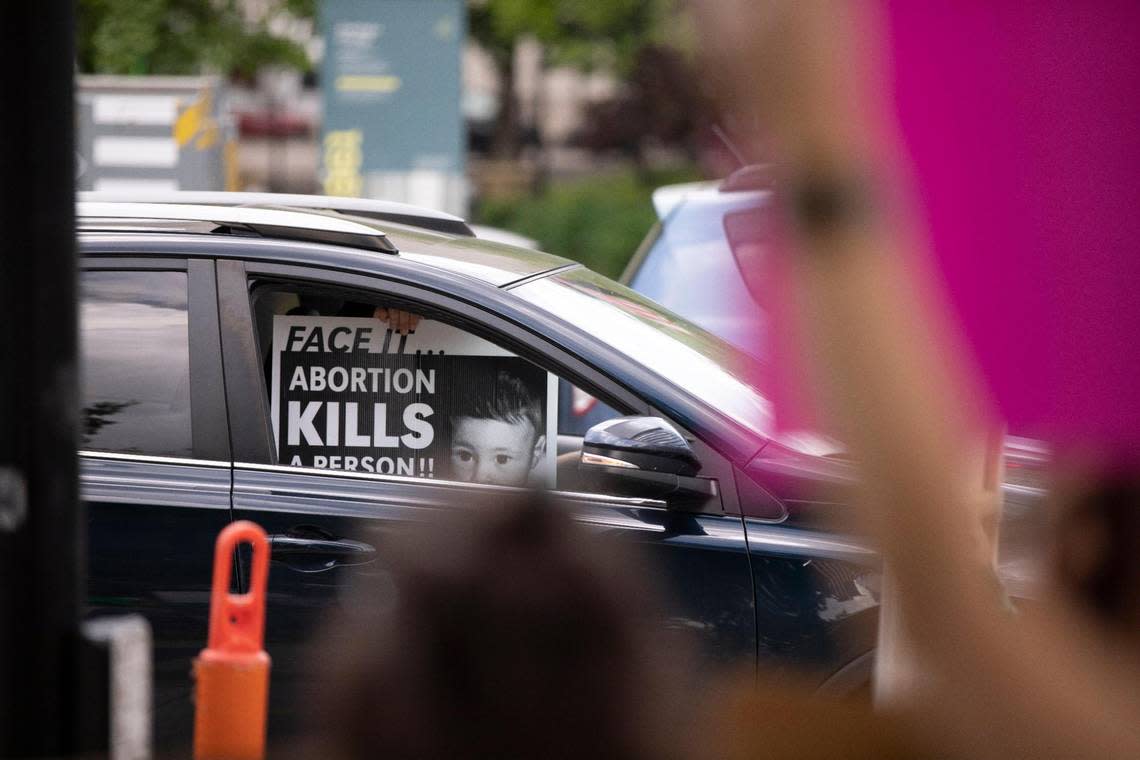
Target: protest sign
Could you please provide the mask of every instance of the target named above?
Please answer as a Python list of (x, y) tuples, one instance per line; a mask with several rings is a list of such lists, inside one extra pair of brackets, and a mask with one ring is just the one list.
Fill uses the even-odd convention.
[(297, 466), (517, 486), (554, 486), (558, 377), (495, 345), (449, 325), (423, 319), (412, 334), (398, 335), (379, 319), (341, 317), (274, 316), (270, 410), (279, 463)]

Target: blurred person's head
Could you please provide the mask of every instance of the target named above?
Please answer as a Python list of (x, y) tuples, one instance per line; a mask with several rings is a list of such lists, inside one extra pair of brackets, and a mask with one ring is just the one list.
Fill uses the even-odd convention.
[(1115, 472), (1110, 470), (1060, 489), (1057, 500), (1055, 532), (1053, 538), (1054, 560), (1053, 565), (1059, 585), (1084, 608), (1108, 628), (1127, 633), (1140, 645), (1140, 526), (1140, 479), (1124, 471)]
[[(358, 590), (345, 623), (351, 632), (351, 645), (337, 654), (340, 666), (323, 714), (322, 737), (328, 749), (346, 758), (397, 757), (659, 757), (678, 752), (664, 705), (677, 690), (666, 688), (648, 640), (652, 607), (633, 573), (602, 548), (600, 535), (580, 541), (579, 528), (558, 506), (535, 494), (505, 505), (475, 504), (444, 520), (412, 529), (384, 554), (392, 559), (392, 573), (372, 587)], [(671, 660), (683, 652), (670, 649)]]
[(464, 405), (452, 415), (450, 453), (451, 477), (457, 481), (513, 486), (527, 486), (532, 473), (542, 460), (546, 450), (546, 440), (541, 389), (534, 388), (522, 378), (505, 371), (498, 371), (491, 394), (471, 393), (466, 395)]

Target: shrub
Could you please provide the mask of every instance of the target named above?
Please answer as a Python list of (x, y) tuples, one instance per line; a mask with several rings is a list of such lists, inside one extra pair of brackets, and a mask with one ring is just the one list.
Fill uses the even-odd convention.
[(510, 230), (537, 240), (543, 250), (575, 260), (602, 274), (616, 278), (656, 220), (651, 201), (652, 190), (663, 185), (700, 179), (694, 169), (686, 167), (663, 170), (635, 171), (631, 169), (613, 170), (587, 177), (552, 182), (541, 195), (487, 200), (477, 205), (472, 215), (474, 222)]

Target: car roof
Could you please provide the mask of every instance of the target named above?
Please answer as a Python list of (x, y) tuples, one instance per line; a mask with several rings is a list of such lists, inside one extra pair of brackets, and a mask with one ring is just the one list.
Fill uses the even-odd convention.
[(426, 207), (391, 201), (362, 198), (282, 193), (215, 191), (150, 191), (126, 190), (122, 191), (80, 191), (77, 198), (81, 202), (116, 202), (196, 205), (277, 207), (298, 210), (325, 210), (382, 221), (391, 221), (458, 235), (474, 235), (473, 231), (461, 217)]
[(758, 198), (771, 191), (771, 170), (769, 166), (752, 164), (741, 167), (723, 180), (698, 181), (662, 186), (653, 191), (652, 196), (653, 205), (659, 219), (663, 220), (686, 202), (696, 200), (716, 203), (720, 199), (733, 204), (739, 198)]
[(654, 190), (652, 194), (652, 202), (659, 219), (665, 219), (674, 208), (688, 197), (697, 193), (716, 193), (719, 183), (714, 181), (698, 181), (662, 186)]
[(432, 266), (481, 280), (496, 287), (514, 286), (556, 271), (581, 266), (572, 260), (535, 250), (474, 237), (449, 235), (422, 230), (403, 225), (385, 224), (385, 233), (400, 251), (399, 258)]
[[(480, 281), (495, 287), (510, 287), (557, 271), (577, 266), (573, 261), (538, 251), (472, 237), (468, 234), (451, 234), (402, 223), (339, 213), (294, 207), (288, 209), (218, 204), (151, 204), (82, 201), (78, 206), (80, 230), (113, 232), (118, 237), (135, 233), (183, 238), (187, 241), (209, 237), (231, 249), (251, 239), (236, 233), (254, 232), (261, 238), (289, 241), (301, 240), (320, 245), (320, 264), (338, 266), (338, 257), (345, 268), (360, 270), (362, 262), (398, 258), (402, 261), (429, 266)], [(254, 257), (264, 247), (247, 246)], [(374, 245), (375, 240), (383, 241), (384, 245)], [(354, 236), (347, 239), (345, 229)]]
[(486, 225), (470, 224), (469, 226), (476, 236), (481, 239), (504, 243), (519, 247), (537, 250), (540, 244), (537, 240), (512, 231)]

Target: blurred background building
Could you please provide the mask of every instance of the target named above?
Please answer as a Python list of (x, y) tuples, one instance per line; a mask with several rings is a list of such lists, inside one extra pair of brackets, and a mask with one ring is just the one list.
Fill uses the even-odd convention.
[[(189, 189), (236, 189), (360, 195), (432, 205), (531, 238), (544, 248), (615, 276), (656, 219), (648, 196), (655, 187), (730, 171), (711, 137), (712, 118), (690, 56), (689, 36), (671, 0), (612, 0), (602, 3), (538, 0), (79, 0), (78, 70), (81, 74), (81, 187), (124, 189), (130, 177)], [(176, 145), (157, 149), (165, 163), (186, 145), (211, 145), (210, 155), (186, 154), (163, 173), (149, 168), (102, 166), (92, 153), (96, 137), (156, 138), (165, 128), (151, 112), (149, 125), (83, 122), (82, 113), (107, 86), (121, 95), (152, 90), (157, 81), (193, 89), (168, 111), (172, 124), (203, 95), (203, 81), (168, 78), (209, 76), (210, 122), (217, 144), (197, 134)], [(182, 166), (187, 157), (201, 159), (206, 168), (194, 173)], [(128, 149), (127, 164), (142, 160)]]

